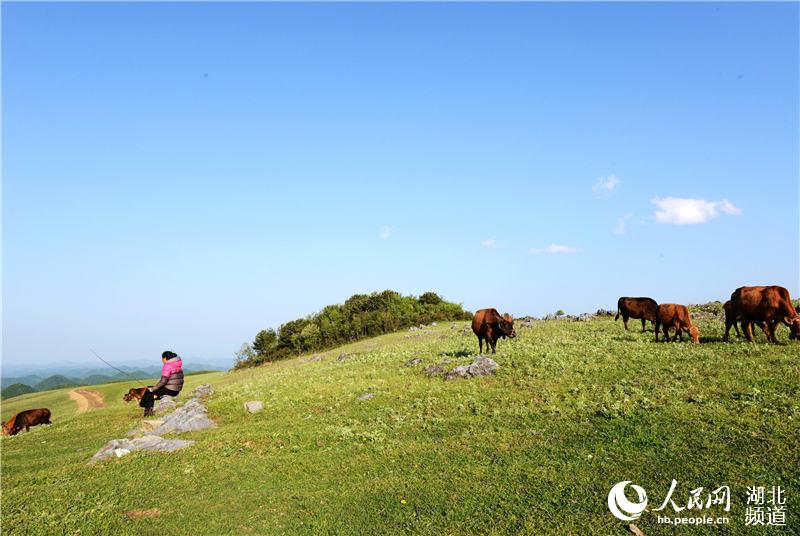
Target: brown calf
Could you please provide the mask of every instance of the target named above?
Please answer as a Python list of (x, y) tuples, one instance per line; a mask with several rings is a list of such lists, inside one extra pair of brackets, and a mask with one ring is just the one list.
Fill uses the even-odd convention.
[(655, 341), (658, 342), (658, 336), (659, 328), (662, 327), (666, 343), (670, 341), (669, 332), (669, 328), (674, 328), (676, 332), (674, 340), (679, 338), (682, 342), (682, 335), (684, 331), (689, 334), (693, 343), (699, 343), (699, 332), (698, 328), (692, 325), (688, 309), (685, 305), (673, 304), (660, 304), (658, 307), (658, 313), (655, 325)]

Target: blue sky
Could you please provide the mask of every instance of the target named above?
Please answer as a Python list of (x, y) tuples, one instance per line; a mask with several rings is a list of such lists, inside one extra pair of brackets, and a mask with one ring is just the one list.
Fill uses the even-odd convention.
[(494, 307), (517, 315), (612, 308), (620, 295), (649, 295), (661, 302), (691, 303), (722, 299), (742, 284), (781, 284), (798, 296), (799, 245), (798, 188), (798, 4), (636, 4), (632, 3), (394, 4), (143, 4), (2, 4), (3, 356), (6, 363), (92, 359), (89, 347), (118, 362), (158, 356), (166, 348), (197, 358), (229, 356), (258, 331), (342, 301), (352, 294), (389, 288), (415, 295), (431, 289), (470, 308)]

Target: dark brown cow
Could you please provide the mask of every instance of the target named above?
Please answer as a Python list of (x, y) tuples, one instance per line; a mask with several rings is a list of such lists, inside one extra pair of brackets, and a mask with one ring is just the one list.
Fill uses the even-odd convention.
[(139, 388), (131, 388), (123, 397), (124, 402), (130, 402), (131, 400), (135, 400), (139, 401), (143, 397), (144, 393), (147, 389), (147, 387), (143, 387)]
[(775, 333), (778, 324), (782, 323), (787, 325), (790, 330), (789, 339), (797, 339), (800, 335), (800, 317), (797, 313), (792, 303), (790, 294), (786, 288), (779, 286), (755, 286), (751, 287), (741, 287), (735, 290), (731, 296), (732, 307), (736, 314), (737, 318), (741, 318), (744, 335), (748, 341), (753, 341), (753, 332), (752, 327), (754, 323), (762, 325), (769, 342), (776, 342)]
[(483, 341), (486, 340), (487, 344), (487, 351), (491, 347), (492, 353), (496, 353), (496, 341), (506, 337), (513, 338), (517, 336), (513, 326), (513, 318), (509, 315), (501, 316), (495, 308), (477, 310), (473, 316), (472, 329), (478, 338), (479, 342), (479, 352), (482, 353), (483, 349)]
[(675, 304), (660, 304), (658, 307), (658, 313), (655, 325), (655, 341), (658, 342), (658, 336), (659, 328), (662, 327), (666, 343), (670, 341), (669, 332), (669, 328), (674, 328), (676, 332), (675, 336), (672, 340), (678, 339), (683, 342), (682, 333), (687, 332), (690, 336), (693, 343), (699, 343), (699, 332), (698, 328), (692, 325), (688, 309), (685, 305)]
[(658, 305), (656, 301), (651, 298), (645, 297), (621, 297), (618, 301), (618, 310), (614, 320), (616, 321), (621, 314), (626, 331), (628, 328), (627, 322), (629, 318), (641, 319), (642, 327), (642, 332), (645, 332), (646, 321), (648, 320), (655, 324), (658, 311)]
[[(741, 337), (741, 335), (737, 322), (742, 321), (742, 317), (734, 311), (732, 302), (729, 300), (724, 303), (725, 321), (725, 332), (723, 337), (723, 341), (729, 341), (729, 331), (732, 326), (735, 329), (737, 337)], [(766, 335), (767, 332), (766, 322), (758, 322), (759, 326)]]
[(35, 426), (41, 424), (51, 424), (50, 420), (51, 414), (50, 410), (46, 408), (39, 408), (20, 412), (15, 415), (6, 423), (2, 427), (2, 435), (16, 435), (23, 427), (27, 432), (31, 426)]

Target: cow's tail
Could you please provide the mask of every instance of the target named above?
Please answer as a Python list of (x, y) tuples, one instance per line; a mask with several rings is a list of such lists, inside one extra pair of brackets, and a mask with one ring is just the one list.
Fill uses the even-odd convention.
[(621, 300), (622, 299), (618, 300), (617, 314), (616, 315), (614, 318), (615, 321), (617, 321), (620, 315), (621, 305)]

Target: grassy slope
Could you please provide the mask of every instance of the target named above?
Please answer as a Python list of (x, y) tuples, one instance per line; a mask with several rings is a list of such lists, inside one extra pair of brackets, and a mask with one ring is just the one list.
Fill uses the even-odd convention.
[[(722, 325), (699, 322), (705, 344), (653, 344), (652, 333), (623, 332), (621, 324), (606, 319), (589, 322), (551, 321), (520, 331), (516, 341), (501, 341), (496, 359), (502, 366), (495, 377), (446, 382), (421, 375), (420, 366), (436, 362), (465, 363), (477, 349), (475, 337), (443, 324), (424, 337), (393, 334), (332, 351), (319, 363), (296, 359), (252, 370), (189, 377), (190, 386), (209, 380), (219, 390), (208, 406), (220, 428), (182, 435), (199, 441), (194, 447), (171, 454), (136, 453), (90, 467), (84, 463), (108, 439), (122, 436), (138, 422), (138, 412), (120, 402), (127, 383), (99, 386), (110, 406), (91, 413), (57, 420), (53, 426), (3, 440), (3, 530), (9, 534), (81, 533), (88, 534), (359, 533), (459, 534), (490, 533), (624, 534), (623, 525), (608, 513), (605, 502), (609, 487), (620, 480), (633, 480), (651, 492), (652, 501), (660, 504), (672, 478), (678, 479), (684, 505), (689, 487), (731, 485), (733, 492), (730, 533), (750, 533), (743, 525), (745, 485), (782, 485), (788, 489), (789, 529), (797, 523), (799, 381), (798, 345), (778, 345), (708, 342), (721, 336)], [(659, 527), (647, 513), (637, 524), (648, 534), (670, 533), (675, 527)], [(264, 399), (267, 411), (251, 416), (243, 415), (242, 401)], [(130, 520), (123, 512), (160, 508), (160, 517)], [(424, 359), (423, 365), (406, 369), (400, 365), (415, 356)], [(354, 398), (368, 390), (377, 396), (360, 403)], [(359, 353), (341, 363), (335, 358), (342, 352)], [(53, 405), (64, 403), (54, 391)]]

